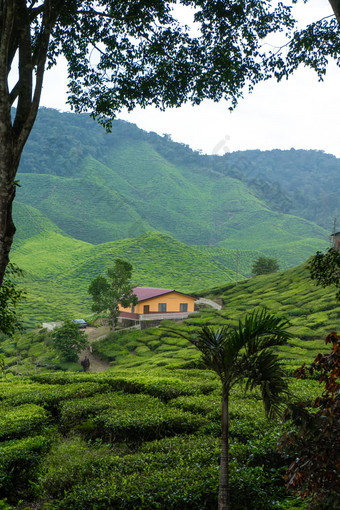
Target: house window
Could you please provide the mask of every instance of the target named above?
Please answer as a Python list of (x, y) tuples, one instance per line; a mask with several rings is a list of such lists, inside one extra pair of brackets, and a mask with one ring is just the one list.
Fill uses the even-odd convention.
[(180, 303), (180, 312), (187, 312), (188, 310), (188, 304), (186, 303)]
[(165, 312), (167, 311), (167, 307), (166, 303), (159, 303), (158, 306), (158, 311), (161, 312)]
[(135, 311), (135, 305), (132, 305), (131, 310), (132, 313), (136, 312)]

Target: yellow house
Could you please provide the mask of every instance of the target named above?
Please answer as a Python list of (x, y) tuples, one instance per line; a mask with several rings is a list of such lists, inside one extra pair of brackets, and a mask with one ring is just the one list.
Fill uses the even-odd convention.
[(194, 312), (194, 306), (195, 298), (172, 289), (165, 289), (145, 287), (135, 287), (132, 292), (138, 297), (138, 304), (127, 308), (120, 307), (120, 317), (134, 319), (136, 320), (174, 318), (184, 318), (188, 316), (188, 314)]

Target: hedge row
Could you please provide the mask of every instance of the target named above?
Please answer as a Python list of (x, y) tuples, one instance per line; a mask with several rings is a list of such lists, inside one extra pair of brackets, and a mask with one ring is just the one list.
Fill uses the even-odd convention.
[(109, 386), (94, 382), (85, 384), (79, 383), (68, 384), (64, 386), (58, 385), (31, 383), (32, 384), (22, 383), (10, 383), (0, 382), (0, 400), (3, 404), (15, 406), (30, 403), (45, 405), (47, 407), (55, 407), (61, 401), (71, 398), (83, 398), (100, 392), (107, 391)]
[(184, 381), (177, 377), (166, 377), (151, 374), (147, 375), (125, 373), (119, 374), (115, 372), (111, 374), (94, 374), (96, 377), (92, 375), (80, 374), (77, 376), (65, 374), (58, 375), (40, 374), (31, 377), (37, 382), (55, 384), (69, 384), (70, 382), (77, 381), (89, 382), (94, 380), (98, 383), (107, 383), (114, 391), (123, 391), (127, 393), (142, 393), (151, 395), (167, 401), (182, 395), (208, 394), (216, 389), (216, 382), (213, 378), (209, 377), (205, 380), (195, 378), (188, 381)]
[(46, 423), (48, 418), (47, 412), (41, 407), (34, 404), (27, 404), (13, 408), (1, 407), (0, 410), (0, 440), (12, 439), (39, 432)]
[[(52, 463), (42, 479), (45, 496), (53, 498), (55, 509), (87, 510), (89, 508), (104, 508), (109, 510), (132, 509), (146, 510), (163, 509), (203, 510), (216, 508), (218, 491), (220, 440), (208, 436), (192, 435), (164, 439), (143, 444), (139, 452), (121, 457), (109, 455), (105, 458), (93, 460), (89, 457), (77, 465), (67, 469)], [(237, 463), (232, 456), (231, 463), (231, 486), (232, 506), (233, 510), (264, 510), (284, 508), (281, 504), (285, 497), (283, 480), (279, 471), (263, 466), (255, 466)], [(262, 449), (259, 443), (256, 449)]]
[(167, 406), (157, 398), (146, 395), (133, 395), (112, 393), (86, 399), (64, 402), (61, 406), (60, 422), (64, 430), (72, 427), (81, 432), (90, 438), (101, 438), (110, 442), (125, 441), (137, 443), (169, 435), (194, 431), (207, 423), (204, 417), (198, 416)]
[(46, 452), (50, 445), (50, 440), (42, 436), (32, 437), (7, 441), (0, 443), (0, 488), (1, 496), (13, 498), (19, 492), (21, 497), (30, 490), (28, 481), (32, 479), (33, 470), (37, 467), (42, 457)]

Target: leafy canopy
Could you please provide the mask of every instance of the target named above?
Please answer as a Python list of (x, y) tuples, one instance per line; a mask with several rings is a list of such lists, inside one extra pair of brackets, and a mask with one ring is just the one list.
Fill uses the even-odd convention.
[(95, 313), (109, 310), (113, 330), (117, 324), (119, 315), (119, 305), (125, 308), (137, 304), (137, 296), (133, 293), (133, 289), (130, 281), (132, 274), (132, 265), (128, 262), (121, 259), (115, 259), (114, 267), (107, 270), (109, 280), (101, 276), (96, 277), (91, 283), (88, 290), (92, 297), (93, 301), (92, 309)]
[(78, 324), (67, 319), (61, 327), (54, 329), (51, 335), (52, 340), (52, 344), (55, 350), (59, 353), (62, 360), (67, 361), (77, 361), (79, 352), (86, 347), (88, 342), (85, 336), (83, 331), (80, 331)]
[(17, 309), (21, 300), (25, 298), (26, 292), (22, 289), (18, 288), (17, 278), (23, 278), (24, 272), (15, 265), (11, 263), (8, 264), (3, 284), (0, 288), (0, 333), (11, 335), (17, 330), (23, 330), (18, 315)]
[(336, 298), (340, 302), (340, 251), (336, 251), (334, 248), (330, 248), (326, 253), (317, 252), (315, 256), (309, 261), (309, 267), (311, 279), (315, 281), (317, 285), (321, 285), (323, 287), (333, 286), (337, 289)]
[(278, 263), (276, 259), (260, 256), (254, 263), (252, 267), (252, 272), (254, 275), (258, 275), (267, 274), (278, 271), (280, 268)]

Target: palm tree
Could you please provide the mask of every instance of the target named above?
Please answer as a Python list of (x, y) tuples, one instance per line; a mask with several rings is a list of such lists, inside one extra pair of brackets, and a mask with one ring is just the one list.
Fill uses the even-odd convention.
[(222, 437), (218, 505), (218, 510), (230, 510), (229, 467), (229, 399), (231, 390), (236, 383), (245, 380), (245, 387), (246, 391), (259, 386), (264, 405), (266, 416), (271, 418), (278, 414), (282, 404), (288, 392), (288, 386), (282, 370), (278, 361), (278, 357), (271, 347), (284, 344), (291, 336), (287, 329), (289, 325), (288, 321), (270, 314), (267, 310), (261, 309), (246, 316), (242, 323), (241, 319), (237, 327), (224, 327), (217, 329), (203, 327), (195, 338), (185, 337), (199, 349), (203, 355), (203, 361), (206, 367), (216, 372), (222, 382)]

